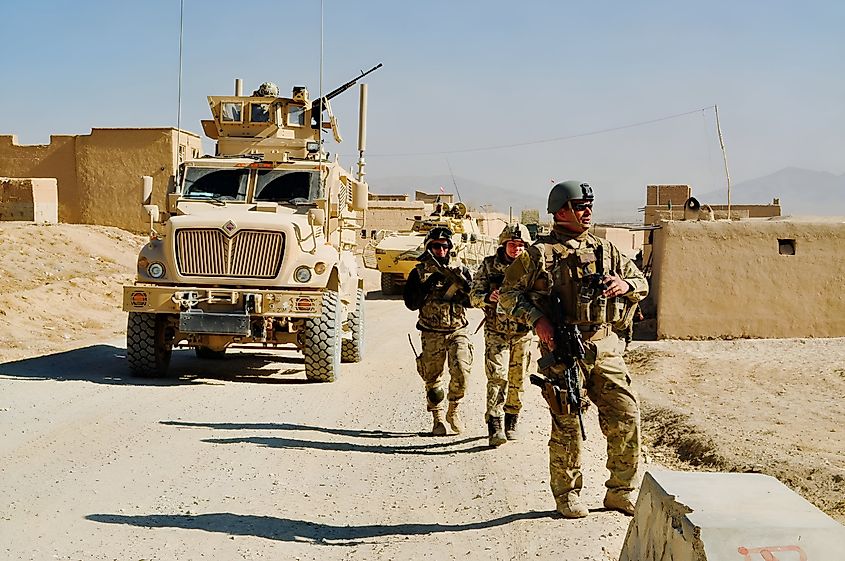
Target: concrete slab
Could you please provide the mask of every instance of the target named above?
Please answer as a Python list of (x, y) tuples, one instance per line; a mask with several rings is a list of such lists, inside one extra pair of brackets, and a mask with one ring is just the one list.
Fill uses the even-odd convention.
[(845, 528), (773, 477), (759, 474), (681, 472), (649, 470), (644, 477), (636, 507), (620, 557), (621, 561), (835, 561), (845, 560)]

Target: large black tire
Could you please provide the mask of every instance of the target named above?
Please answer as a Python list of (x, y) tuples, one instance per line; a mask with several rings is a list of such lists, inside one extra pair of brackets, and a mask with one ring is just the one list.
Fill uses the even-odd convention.
[(356, 295), (355, 307), (348, 315), (347, 321), (351, 334), (351, 339), (342, 339), (341, 358), (342, 362), (353, 363), (359, 362), (363, 359), (364, 351), (364, 329), (365, 323), (364, 302), (365, 298), (363, 289), (359, 288)]
[(127, 327), (127, 360), (130, 372), (133, 376), (144, 377), (161, 377), (167, 374), (172, 351), (172, 341), (168, 341), (167, 332), (167, 316), (163, 314), (158, 314), (138, 312), (129, 312)]
[(226, 349), (219, 350), (212, 350), (211, 348), (203, 346), (195, 347), (195, 354), (197, 358), (206, 359), (218, 360), (224, 358), (226, 353)]
[(395, 274), (382, 272), (381, 275), (381, 290), (383, 295), (395, 295), (400, 293), (399, 287), (397, 282)]
[(305, 320), (303, 331), (303, 352), (306, 378), (311, 381), (324, 382), (334, 382), (340, 372), (341, 336), (341, 308), (337, 293), (332, 291), (325, 291), (323, 299), (321, 316)]

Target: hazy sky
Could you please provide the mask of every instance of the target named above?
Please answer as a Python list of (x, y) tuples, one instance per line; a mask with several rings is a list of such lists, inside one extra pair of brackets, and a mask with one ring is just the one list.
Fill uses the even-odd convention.
[[(734, 184), (792, 166), (845, 174), (845, 1), (720, 0), (704, 2), (652, 1), (410, 1), (324, 0), (324, 92), (381, 61), (385, 66), (369, 77), (368, 177), (375, 188), (379, 177), (449, 174), (447, 160), (457, 176), (525, 193), (545, 193), (552, 180), (588, 179), (599, 196), (644, 200), (645, 183), (689, 182), (698, 193), (724, 187), (724, 173), (712, 106), (717, 103)], [(0, 93), (0, 134), (16, 134), (22, 144), (48, 143), (50, 134), (87, 134), (92, 127), (176, 126), (180, 0), (108, 1), (5, 1), (0, 31), (6, 45)], [(209, 118), (206, 96), (231, 94), (237, 76), (249, 92), (264, 81), (274, 81), (286, 96), (294, 84), (305, 84), (315, 98), (319, 89), (320, 2), (185, 0), (181, 125), (201, 134), (200, 119)], [(346, 141), (336, 149), (350, 164), (356, 155), (357, 89), (346, 92), (333, 103)], [(598, 132), (690, 112), (683, 116), (609, 132)], [(515, 144), (524, 146), (491, 150), (470, 150)]]

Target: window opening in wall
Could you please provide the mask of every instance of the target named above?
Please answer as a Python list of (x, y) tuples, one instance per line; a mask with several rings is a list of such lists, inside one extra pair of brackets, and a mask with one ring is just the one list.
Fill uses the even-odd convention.
[(779, 254), (784, 255), (795, 255), (795, 239), (778, 239)]

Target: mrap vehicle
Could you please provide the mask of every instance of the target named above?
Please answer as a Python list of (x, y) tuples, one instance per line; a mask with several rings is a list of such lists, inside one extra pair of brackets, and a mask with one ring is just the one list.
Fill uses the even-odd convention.
[(266, 82), (250, 96), (243, 96), (241, 81), (236, 79), (235, 96), (208, 96), (213, 119), (201, 122), (206, 135), (217, 141), (216, 156), (184, 161), (173, 179), (174, 192), (168, 194), (166, 212), (151, 204), (152, 178), (143, 177), (143, 202), (151, 221), (150, 240), (138, 255), (136, 283), (124, 287), (123, 310), (128, 311), (127, 362), (132, 375), (152, 377), (166, 376), (173, 348), (194, 348), (198, 358), (220, 358), (232, 345), (262, 348), (293, 345), (303, 353), (306, 379), (331, 383), (338, 377), (341, 362), (360, 362), (364, 352), (364, 286), (353, 254), (367, 204), (368, 188), (363, 179), (367, 85), (361, 84), (358, 173), (356, 177), (324, 152), (321, 135), (324, 128), (341, 141), (329, 101), (379, 65), (313, 102), (304, 87), (293, 87), (292, 98), (280, 97), (277, 86)]

